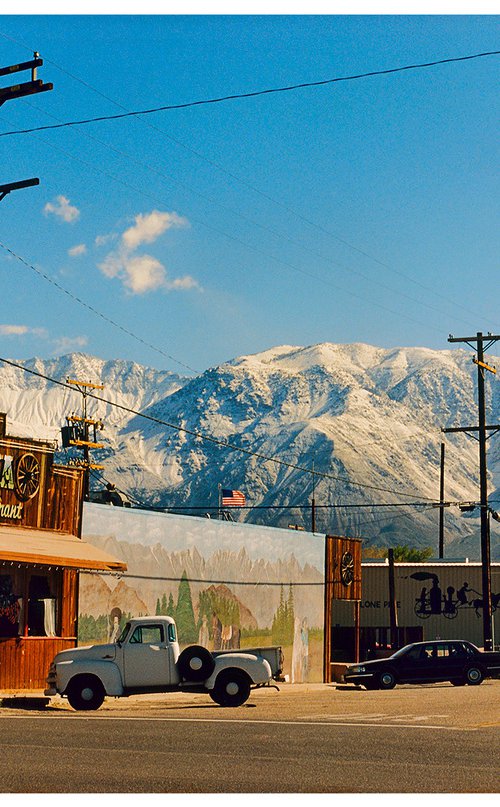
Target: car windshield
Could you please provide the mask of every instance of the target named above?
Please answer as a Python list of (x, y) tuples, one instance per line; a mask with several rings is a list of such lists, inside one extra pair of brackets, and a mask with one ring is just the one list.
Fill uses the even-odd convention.
[(130, 627), (130, 623), (128, 621), (124, 627), (120, 635), (115, 639), (115, 643), (119, 644), (124, 642), (125, 639), (129, 631)]

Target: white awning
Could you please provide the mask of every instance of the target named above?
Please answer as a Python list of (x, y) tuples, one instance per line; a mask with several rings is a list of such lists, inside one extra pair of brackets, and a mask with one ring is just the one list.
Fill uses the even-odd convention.
[(53, 566), (59, 566), (64, 568), (120, 572), (128, 569), (126, 564), (76, 536), (47, 530), (5, 526), (0, 526), (0, 562), (9, 562)]

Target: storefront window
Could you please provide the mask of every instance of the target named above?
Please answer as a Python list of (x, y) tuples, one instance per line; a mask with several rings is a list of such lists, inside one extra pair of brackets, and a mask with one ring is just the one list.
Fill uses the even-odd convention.
[(29, 636), (56, 636), (56, 582), (53, 575), (48, 574), (31, 574), (28, 587), (28, 603), (27, 626)]
[(22, 598), (21, 593), (16, 590), (14, 575), (10, 574), (0, 574), (0, 637), (9, 637), (18, 635), (19, 630), (20, 618), (22, 610)]
[(8, 638), (18, 636), (43, 637), (57, 636), (60, 632), (59, 619), (60, 610), (59, 603), (62, 587), (62, 570), (46, 570), (26, 567), (14, 567), (7, 572), (0, 568), (0, 638)]

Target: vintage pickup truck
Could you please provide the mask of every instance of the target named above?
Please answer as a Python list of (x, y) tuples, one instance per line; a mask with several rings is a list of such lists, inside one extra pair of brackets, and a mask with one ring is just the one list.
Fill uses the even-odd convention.
[(167, 616), (133, 618), (128, 621), (115, 643), (64, 650), (56, 655), (50, 667), (44, 694), (48, 696), (64, 695), (75, 710), (94, 710), (100, 707), (106, 696), (121, 697), (137, 694), (182, 691), (207, 693), (220, 706), (240, 706), (248, 699), (252, 687), (275, 686), (274, 681), (282, 680), (283, 656), (280, 646), (211, 652), (202, 646), (194, 645), (180, 651), (175, 620)]

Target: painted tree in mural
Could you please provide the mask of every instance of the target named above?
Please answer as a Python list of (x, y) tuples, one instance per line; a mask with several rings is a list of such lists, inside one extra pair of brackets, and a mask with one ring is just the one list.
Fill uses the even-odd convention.
[(294, 625), (294, 601), (291, 583), (289, 587), (288, 599), (285, 599), (283, 584), (280, 588), (280, 602), (272, 621), (272, 640), (274, 644), (285, 646), (291, 645), (293, 641)]
[(168, 604), (166, 610), (166, 615), (175, 618), (175, 612), (176, 612), (173, 595), (170, 592), (169, 597)]
[(196, 643), (198, 634), (194, 613), (190, 588), (186, 571), (183, 572), (179, 586), (177, 604), (175, 611), (175, 616), (179, 640), (180, 644), (191, 644)]
[(166, 594), (163, 594), (162, 598), (157, 598), (156, 605), (155, 615), (166, 615), (175, 618), (176, 610), (174, 600), (172, 593), (170, 592), (167, 604), (167, 598)]

